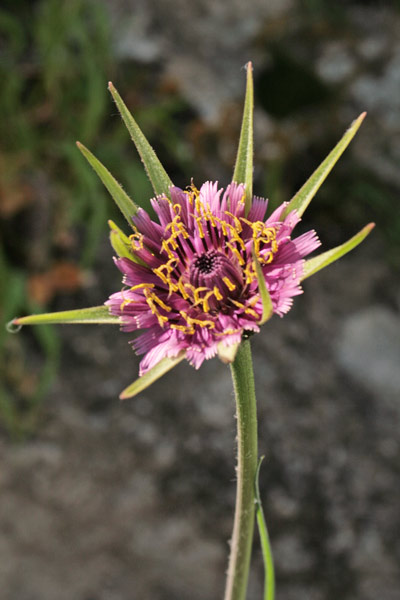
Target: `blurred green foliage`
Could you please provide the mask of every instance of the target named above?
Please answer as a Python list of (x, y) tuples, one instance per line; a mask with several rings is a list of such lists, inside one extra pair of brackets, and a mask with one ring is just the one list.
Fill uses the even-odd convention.
[[(3, 2), (0, 12), (0, 76), (3, 84), (0, 93), (0, 223), (3, 246), (0, 250), (0, 284), (3, 291), (0, 301), (1, 322), (5, 323), (16, 315), (43, 310), (48, 299), (36, 306), (28, 291), (32, 274), (47, 272), (61, 258), (75, 263), (80, 271), (93, 265), (99, 241), (107, 228), (107, 218), (119, 219), (105, 190), (75, 146), (77, 138), (86, 144), (124, 185), (134, 198), (151, 198), (151, 189), (125, 129), (117, 116), (107, 89), (107, 82), (122, 72), (125, 89), (143, 82), (143, 77), (134, 64), (117, 64), (111, 42), (109, 16), (103, 4), (94, 0), (42, 0)], [(59, 356), (59, 343), (56, 331), (50, 327), (33, 329), (24, 340), (7, 334), (0, 326), (0, 402), (0, 416), (7, 429), (17, 436), (33, 429), (40, 412), (40, 399), (55, 373)], [(146, 108), (135, 95), (138, 106), (135, 115), (151, 140), (158, 139), (157, 148), (166, 164), (176, 171), (176, 164), (188, 168), (190, 155), (176, 124), (188, 108), (178, 95), (173, 92), (162, 95), (152, 108)], [(32, 352), (32, 345), (38, 358), (34, 365), (29, 363)], [(128, 147), (131, 154), (123, 161), (123, 154)], [(77, 231), (80, 243), (73, 243)]]

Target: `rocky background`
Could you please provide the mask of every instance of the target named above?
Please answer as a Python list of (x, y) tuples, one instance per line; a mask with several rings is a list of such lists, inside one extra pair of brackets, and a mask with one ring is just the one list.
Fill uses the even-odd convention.
[[(252, 1), (244, 2), (118, 0), (105, 2), (113, 61), (101, 84), (111, 78), (141, 122), (178, 185), (185, 186), (192, 175), (198, 183), (208, 178), (228, 183), (234, 161), (244, 85), (243, 65), (250, 59), (254, 62), (257, 100), (255, 190), (276, 204), (292, 195), (360, 112), (368, 110), (368, 119), (304, 217), (307, 228), (315, 226), (325, 247), (336, 246), (373, 219), (378, 226), (365, 243), (345, 259), (305, 282), (304, 292), (285, 319), (274, 318), (253, 341), (259, 416), (260, 454), (265, 454), (260, 486), (274, 551), (279, 600), (397, 600), (400, 594), (399, 429), (400, 403), (400, 300), (399, 277), (400, 215), (398, 207), (400, 187), (400, 15), (397, 2)], [(235, 421), (229, 369), (214, 359), (196, 371), (183, 363), (136, 399), (120, 403), (117, 394), (136, 377), (138, 361), (127, 344), (129, 337), (112, 327), (74, 326), (38, 334), (32, 330), (5, 339), (1, 373), (7, 395), (1, 395), (0, 464), (0, 587), (2, 600), (211, 600), (222, 597), (234, 505)], [(7, 270), (3, 311), (7, 319), (13, 280), (26, 272), (26, 288), (38, 306), (56, 310), (99, 304), (122, 284), (112, 263), (106, 232), (100, 231), (93, 259), (82, 266), (77, 257), (86, 240), (86, 229), (71, 219), (67, 230), (59, 227), (64, 215), (48, 208), (64, 200), (43, 165), (23, 171), (33, 198), (28, 206), (3, 183), (0, 207)], [(137, 200), (147, 189), (126, 134), (116, 133), (116, 149), (108, 153), (123, 182), (131, 182)], [(262, 598), (262, 562), (256, 534), (248, 600)], [(100, 157), (117, 117), (109, 99), (102, 131), (93, 135), (92, 147)], [(40, 132), (53, 134), (54, 152), (65, 143), (65, 132), (52, 126), (52, 114), (41, 109)], [(36, 3), (33, 16), (42, 15), (49, 1)], [(48, 391), (31, 392), (45, 380)], [(58, 239), (45, 237), (48, 230), (58, 231)], [(106, 199), (104, 214), (115, 216)], [(21, 240), (21, 251), (14, 248), (15, 235)], [(61, 162), (54, 171), (65, 178)], [(82, 17), (88, 32), (93, 22)]]

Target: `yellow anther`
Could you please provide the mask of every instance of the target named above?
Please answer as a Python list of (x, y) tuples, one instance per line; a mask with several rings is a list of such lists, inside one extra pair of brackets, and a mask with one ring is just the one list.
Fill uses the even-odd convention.
[[(196, 305), (202, 304), (203, 312), (207, 313), (210, 309), (208, 299), (215, 294), (213, 290), (208, 290), (205, 295), (204, 297), (199, 297), (195, 298), (195, 303), (194, 301), (193, 306), (198, 306)], [(197, 288), (197, 291), (201, 289), (202, 290), (206, 290), (209, 288)]]
[(182, 280), (182, 277), (180, 277), (177, 284), (177, 287), (181, 294), (184, 299), (188, 299), (189, 297), (189, 296), (186, 291), (185, 286)]
[(234, 221), (236, 229), (236, 230), (239, 234), (242, 230), (242, 226), (238, 217), (228, 211), (224, 211), (226, 215), (230, 216)]
[(214, 286), (213, 291), (214, 294), (217, 300), (218, 301), (219, 301), (223, 300), (223, 296), (220, 292), (217, 286)]
[(134, 286), (130, 287), (130, 291), (133, 291), (140, 288), (144, 288), (145, 290), (154, 288), (155, 286), (155, 284), (151, 283), (141, 283)]
[(237, 259), (240, 265), (246, 264), (242, 256), (235, 246), (232, 245), (232, 243), (228, 242), (227, 241), (226, 245), (231, 251)]
[(162, 308), (166, 311), (169, 312), (171, 311), (171, 307), (165, 304), (159, 297), (154, 294), (151, 294), (151, 299), (152, 299), (154, 303), (156, 303)]
[(257, 318), (259, 317), (258, 313), (253, 309), (249, 307), (247, 307), (244, 312), (249, 315), (254, 317)]
[(226, 276), (222, 278), (223, 282), (225, 283), (229, 290), (230, 291), (232, 291), (236, 289), (236, 285), (227, 277)]
[(232, 303), (239, 308), (245, 309), (246, 308), (244, 304), (236, 300), (231, 300)]
[(209, 288), (205, 287), (197, 287), (199, 288), (194, 288), (193, 295), (193, 296), (195, 303), (201, 302), (202, 298), (198, 295), (203, 291), (207, 292)]
[(195, 333), (195, 329), (192, 327), (185, 326), (183, 325), (171, 324), (170, 327), (177, 330), (181, 331), (186, 334), (192, 335)]
[(230, 335), (238, 333), (241, 333), (242, 330), (240, 329), (227, 329), (222, 332), (215, 332), (214, 335), (217, 336), (223, 336)]
[(259, 258), (259, 262), (262, 264), (268, 264), (272, 262), (273, 260), (273, 252), (269, 251), (264, 255), (262, 257), (260, 254)]
[(155, 299), (159, 300), (156, 296), (149, 291), (150, 290), (145, 289), (144, 292), (146, 300), (147, 303), (151, 311), (156, 317), (160, 326), (163, 327), (166, 322), (168, 322), (168, 317), (161, 315), (155, 303)]
[(213, 328), (215, 327), (215, 323), (213, 321), (209, 320), (203, 320), (190, 317), (185, 311), (181, 310), (180, 312), (181, 316), (185, 319), (189, 326), (194, 326), (192, 325), (196, 324), (202, 327), (206, 327)]
[(135, 302), (137, 302), (132, 299), (124, 299), (122, 303), (120, 305), (120, 310), (122, 313), (125, 307), (125, 306), (131, 303)]
[(162, 250), (164, 250), (167, 255), (170, 259), (175, 258), (175, 257), (168, 245), (169, 244), (169, 240), (163, 240), (161, 246), (162, 246)]
[(254, 296), (248, 300), (248, 306), (253, 307), (259, 302), (260, 298), (259, 296)]
[(200, 237), (203, 238), (205, 237), (201, 221), (202, 221), (202, 217), (196, 217), (196, 220), (199, 233)]

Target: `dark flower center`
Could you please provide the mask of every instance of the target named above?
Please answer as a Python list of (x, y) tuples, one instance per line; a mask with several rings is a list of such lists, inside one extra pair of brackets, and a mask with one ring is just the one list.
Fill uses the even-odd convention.
[(216, 271), (222, 266), (221, 264), (223, 261), (224, 256), (215, 250), (210, 250), (202, 255), (197, 255), (193, 262), (191, 271), (198, 271), (199, 275), (209, 275)]
[(190, 283), (196, 288), (206, 288), (209, 290), (216, 290), (215, 297), (209, 304), (215, 307), (221, 302), (226, 301), (228, 297), (235, 298), (239, 296), (242, 289), (243, 281), (241, 269), (235, 264), (223, 253), (214, 249), (211, 249), (201, 254), (195, 254), (190, 265), (189, 275)]

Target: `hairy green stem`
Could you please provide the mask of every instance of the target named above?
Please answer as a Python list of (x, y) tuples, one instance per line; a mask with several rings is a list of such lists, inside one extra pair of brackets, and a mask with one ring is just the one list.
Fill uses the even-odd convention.
[(236, 505), (229, 563), (224, 600), (245, 600), (249, 570), (253, 537), (255, 506), (255, 500), (254, 485), (257, 467), (257, 420), (255, 390), (250, 343), (247, 339), (240, 345), (235, 359), (231, 367), (236, 403), (237, 417), (237, 438), (238, 448)]

